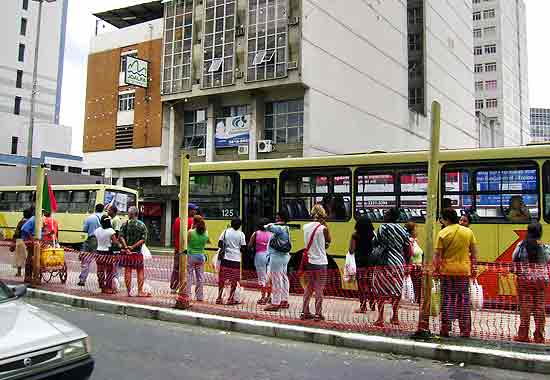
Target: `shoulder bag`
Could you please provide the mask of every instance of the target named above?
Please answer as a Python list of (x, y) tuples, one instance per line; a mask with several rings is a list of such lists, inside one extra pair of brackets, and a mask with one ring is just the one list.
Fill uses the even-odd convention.
[(218, 260), (220, 260), (220, 261), (224, 259), (226, 250), (226, 245), (225, 241), (227, 229), (223, 231), (225, 232), (224, 233), (221, 241), (221, 245), (219, 249), (218, 250)]
[(273, 249), (279, 252), (285, 252), (283, 253), (291, 252), (292, 248), (292, 246), (290, 242), (290, 232), (288, 228), (289, 227), (285, 227), (287, 234), (288, 238), (286, 239), (283, 238), (282, 234), (276, 234), (278, 235), (272, 237), (269, 242), (269, 246)]

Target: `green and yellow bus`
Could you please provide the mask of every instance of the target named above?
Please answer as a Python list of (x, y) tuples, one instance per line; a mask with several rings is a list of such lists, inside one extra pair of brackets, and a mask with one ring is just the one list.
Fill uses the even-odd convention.
[[(82, 230), (85, 218), (94, 211), (95, 205), (99, 203), (108, 204), (112, 202), (117, 206), (119, 212), (123, 217), (130, 206), (137, 206), (138, 194), (135, 190), (115, 186), (96, 184), (89, 185), (56, 185), (52, 186), (58, 205), (58, 210), (54, 216), (59, 224), (59, 243), (77, 246), (86, 240), (87, 236)], [(27, 186), (18, 186), (8, 187), (2, 186), (0, 190), (0, 227), (3, 231), (6, 238), (11, 238), (24, 210), (33, 205), (35, 197), (35, 187)]]
[[(243, 229), (248, 239), (260, 217), (272, 219), (279, 208), (287, 210), (291, 218), (293, 251), (300, 251), (305, 246), (300, 226), (309, 221), (309, 209), (317, 201), (324, 204), (329, 214), (329, 225), (333, 238), (330, 250), (329, 267), (342, 270), (356, 218), (362, 215), (368, 215), (374, 223), (380, 223), (385, 210), (393, 206), (401, 209), (402, 221), (413, 220), (419, 224), (419, 241), (422, 246), (425, 240), (423, 227), (426, 204), (428, 152), (416, 152), (360, 154), (320, 157), (191, 164), (190, 201), (200, 206), (205, 216), (213, 243), (217, 244), (217, 238), (233, 217), (240, 217), (243, 221)], [(441, 151), (440, 163), (439, 205), (449, 205), (461, 213), (473, 214), (472, 228), (479, 239), (480, 263), (510, 262), (513, 249), (525, 232), (528, 223), (537, 220), (545, 225), (550, 223), (550, 146), (539, 145), (516, 148), (502, 148)], [(487, 295), (502, 296), (514, 295), (515, 289), (505, 275), (488, 277), (483, 280), (492, 289), (486, 289)], [(520, 200), (530, 216), (520, 220), (509, 216), (509, 210), (514, 199)], [(243, 261), (243, 270), (253, 271), (253, 263), (249, 259)], [(289, 271), (296, 267), (298, 254), (289, 262)]]

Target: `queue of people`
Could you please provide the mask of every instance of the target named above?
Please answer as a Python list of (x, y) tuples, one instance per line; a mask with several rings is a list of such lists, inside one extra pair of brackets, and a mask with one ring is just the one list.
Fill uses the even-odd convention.
[[(417, 226), (414, 222), (400, 223), (400, 211), (393, 208), (386, 211), (383, 222), (376, 231), (368, 216), (358, 218), (349, 245), (349, 253), (354, 256), (357, 269), (356, 277), (359, 301), (358, 313), (379, 310), (375, 326), (383, 326), (385, 322), (385, 303), (391, 304), (392, 315), (389, 319), (391, 324), (399, 325), (399, 310), (405, 278), (410, 275), (414, 290), (414, 303), (421, 303), (423, 251), (417, 239)], [(273, 223), (265, 219), (260, 220), (248, 243), (241, 229), (242, 221), (238, 218), (232, 219), (230, 227), (223, 231), (217, 240), (219, 267), (217, 304), (235, 305), (240, 302), (236, 294), (241, 278), (241, 262), (244, 254), (253, 254), (260, 292), (257, 304), (266, 306), (264, 311), (273, 312), (289, 308), (289, 280), (287, 267), (291, 257), (292, 247), (288, 213), (279, 211)], [(147, 227), (139, 220), (137, 207), (129, 207), (127, 222), (123, 223), (117, 215), (117, 207), (98, 204), (94, 212), (84, 221), (83, 230), (88, 234), (80, 257), (82, 269), (78, 285), (85, 286), (91, 262), (96, 259), (98, 284), (104, 294), (112, 294), (116, 292), (113, 282), (118, 275), (118, 266), (124, 268), (124, 278), (129, 297), (132, 286), (132, 273), (137, 271), (138, 297), (151, 297), (150, 293), (144, 291), (145, 272), (142, 249), (147, 240)], [(470, 287), (477, 274), (477, 240), (470, 226), (472, 222), (472, 214), (457, 215), (456, 210), (450, 207), (442, 210), (440, 217), (441, 229), (437, 237), (434, 255), (434, 276), (440, 281), (440, 336), (449, 336), (454, 321), (458, 320), (461, 337), (469, 337), (471, 333)], [(516, 340), (522, 342), (530, 342), (529, 331), (531, 315), (535, 321), (534, 342), (544, 342), (545, 314), (545, 291), (550, 282), (548, 267), (550, 260), (550, 246), (541, 242), (542, 226), (537, 222), (529, 224), (525, 240), (518, 244), (513, 254), (512, 271), (517, 277), (520, 324)], [(298, 275), (303, 274), (304, 293), (300, 318), (304, 320), (324, 321), (323, 310), (324, 291), (329, 278), (327, 250), (332, 240), (328, 222), (329, 216), (323, 204), (315, 204), (310, 212), (312, 221), (303, 226), (304, 249)], [(195, 284), (195, 301), (204, 302), (204, 274), (207, 257), (205, 250), (210, 241), (206, 223), (195, 204), (189, 204), (189, 218), (187, 222), (188, 256), (186, 296), (191, 300), (193, 284)], [(24, 265), (26, 281), (30, 279), (32, 271), (32, 249), (25, 243), (31, 240), (34, 232), (34, 211), (30, 209), (25, 211), (15, 230), (12, 249), (15, 253), (14, 263), (19, 277)], [(45, 214), (42, 239), (53, 245), (57, 241), (59, 227), (51, 215)], [(512, 197), (509, 218), (526, 218), (526, 210), (520, 199)], [(179, 256), (175, 254), (170, 286), (173, 291), (179, 288)], [(174, 244), (178, 253), (180, 222), (179, 217), (174, 224)], [(230, 287), (228, 297), (224, 301), (224, 293), (227, 283)], [(314, 314), (310, 308), (310, 300), (314, 297)]]

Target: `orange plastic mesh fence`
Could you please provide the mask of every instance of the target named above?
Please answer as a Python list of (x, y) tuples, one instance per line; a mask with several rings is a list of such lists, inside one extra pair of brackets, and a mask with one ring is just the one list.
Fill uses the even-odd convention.
[[(416, 266), (405, 268), (380, 267), (361, 269), (349, 282), (343, 282), (344, 275), (339, 269), (296, 271), (285, 273), (272, 272), (260, 281), (255, 270), (242, 270), (224, 266), (220, 269), (209, 261), (202, 265), (199, 260), (193, 260), (187, 269), (193, 272), (194, 285), (189, 293), (192, 300), (192, 310), (206, 313), (359, 332), (367, 332), (395, 336), (412, 334), (417, 330), (420, 312), (422, 267)], [(484, 339), (507, 341), (517, 339), (534, 343), (550, 342), (550, 327), (544, 316), (550, 311), (550, 287), (548, 283), (549, 268), (545, 266), (514, 266), (510, 263), (483, 263), (478, 265), (477, 283), (465, 278), (436, 277), (432, 283), (430, 330), (437, 335), (468, 336)], [(140, 256), (108, 256), (79, 251), (64, 247), (64, 266), (42, 267), (40, 288), (69, 294), (172, 308), (176, 301), (177, 275), (174, 255), (156, 256), (142, 260)], [(24, 277), (17, 277), (11, 241), (0, 241), (0, 279), (6, 282), (22, 282)], [(143, 263), (145, 280), (142, 293), (151, 297), (138, 297), (137, 270)], [(83, 264), (89, 264), (90, 271), (83, 286), (79, 286)], [(280, 307), (272, 307), (266, 297), (262, 300), (262, 289), (270, 293), (270, 302)], [(237, 280), (238, 285), (231, 303), (231, 283)], [(220, 275), (224, 284), (223, 299), (219, 300)], [(131, 274), (129, 288), (125, 283), (125, 271)], [(203, 285), (197, 289), (197, 273)], [(304, 308), (304, 297), (311, 297)], [(323, 296), (318, 298), (317, 291)]]

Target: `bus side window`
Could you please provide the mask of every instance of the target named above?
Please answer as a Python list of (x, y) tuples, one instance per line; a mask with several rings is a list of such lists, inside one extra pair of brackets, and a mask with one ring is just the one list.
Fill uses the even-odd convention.
[(81, 213), (85, 214), (89, 212), (89, 203), (90, 201), (89, 192), (85, 190), (80, 191), (73, 191), (71, 194), (71, 203), (69, 209), (70, 213)]
[(30, 191), (23, 191), (17, 193), (17, 199), (16, 197), (15, 207), (10, 211), (17, 211), (21, 212), (24, 210), (29, 208), (34, 205), (34, 192)]
[(69, 191), (59, 191), (55, 190), (54, 193), (57, 203), (58, 208), (57, 209), (57, 213), (63, 213), (68, 212), (70, 208), (71, 192)]
[(542, 177), (544, 200), (544, 217), (546, 221), (550, 223), (550, 161), (546, 161), (543, 167)]

